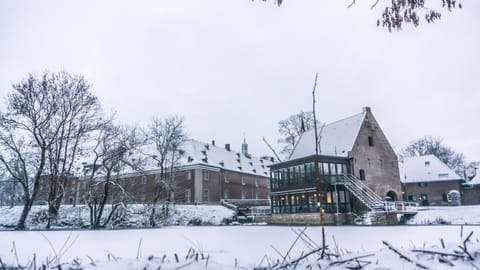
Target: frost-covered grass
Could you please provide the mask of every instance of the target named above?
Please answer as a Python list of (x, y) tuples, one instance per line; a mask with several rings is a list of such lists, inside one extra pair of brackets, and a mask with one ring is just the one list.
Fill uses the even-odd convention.
[[(12, 265), (20, 264), (25, 265), (36, 255), (37, 266), (49, 261), (52, 267), (57, 257), (59, 262), (72, 264), (77, 263), (84, 269), (156, 269), (175, 269), (189, 263), (184, 269), (234, 269), (236, 264), (240, 269), (252, 269), (257, 265), (267, 266), (283, 260), (284, 256), (292, 246), (303, 227), (269, 226), (174, 226), (154, 229), (129, 230), (77, 231), (6, 231), (0, 232), (0, 257), (4, 263)], [(413, 259), (420, 261), (431, 269), (475, 269), (472, 264), (479, 265), (480, 253), (479, 239), (480, 235), (480, 226), (463, 226), (463, 232), (461, 226), (440, 226), (384, 226), (380, 227), (348, 226), (326, 227), (326, 237), (329, 253), (341, 255), (340, 259), (347, 259), (351, 257), (374, 254), (359, 261), (370, 261), (370, 265), (365, 269), (420, 269), (413, 264), (402, 259), (395, 253), (387, 248), (381, 241), (386, 241)], [(430, 249), (453, 253), (460, 250), (458, 247), (471, 231), (474, 231), (469, 243), (469, 249), (476, 261), (448, 258), (454, 264), (453, 268), (442, 263), (433, 255), (414, 253), (413, 249)], [(291, 250), (287, 259), (292, 260), (312, 250), (312, 242), (317, 246), (321, 244), (321, 227), (307, 227), (305, 233), (312, 240), (308, 242), (300, 239)], [(296, 269), (310, 269), (308, 265), (313, 263), (313, 269), (318, 269), (317, 264), (324, 269), (338, 258), (331, 257), (327, 260), (317, 262), (318, 256), (314, 255)], [(189, 255), (192, 247), (199, 255), (197, 260)], [(328, 269), (345, 269), (345, 265), (336, 265)], [(447, 247), (442, 249), (441, 238)], [(175, 259), (175, 253), (179, 259), (178, 264)]]
[[(161, 206), (157, 208), (157, 222), (158, 226), (174, 225), (221, 225), (231, 221), (235, 213), (231, 210), (219, 205), (170, 205), (168, 216), (165, 216)], [(136, 228), (149, 227), (149, 223), (150, 207), (143, 205), (127, 205), (127, 208), (118, 208), (116, 213), (105, 228)], [(90, 224), (90, 213), (88, 207), (84, 205), (70, 206), (62, 206), (57, 221), (50, 227), (54, 229), (63, 229), (88, 228)], [(45, 229), (48, 221), (47, 206), (33, 206), (30, 214), (27, 220), (27, 229)], [(23, 207), (17, 206), (12, 208), (6, 207), (0, 208), (0, 229), (14, 229)], [(104, 216), (107, 216), (111, 208), (107, 205)]]

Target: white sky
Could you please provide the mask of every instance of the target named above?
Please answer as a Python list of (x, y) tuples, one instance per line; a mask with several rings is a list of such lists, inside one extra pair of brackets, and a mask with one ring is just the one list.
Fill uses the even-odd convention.
[(315, 71), (319, 71), (318, 119), (330, 122), (358, 113), (364, 105), (370, 106), (392, 146), (398, 151), (411, 141), (428, 134), (443, 137), (446, 144), (465, 154), (468, 161), (480, 160), (480, 32), (479, 1), (463, 1), (465, 7), (452, 13), (444, 10), (442, 21), (432, 24), (423, 24), (417, 29), (407, 26), (403, 32), (391, 33), (375, 26), (382, 7), (370, 10), (373, 1), (363, 0), (348, 10), (349, 0), (285, 0), (281, 8), (256, 0), (230, 0), (72, 1), (0, 1), (0, 89), (1, 107), (12, 83), (20, 81), (29, 72), (38, 73), (44, 70), (57, 71), (61, 69), (82, 74), (93, 84), (93, 91), (98, 95), (108, 111), (115, 110), (119, 118), (126, 123), (144, 125), (154, 116), (185, 115), (187, 128), (192, 138), (208, 142), (215, 138), (217, 145), (231, 143), (233, 149), (239, 150), (244, 134), (254, 155), (271, 154), (261, 140), (264, 135), (273, 145), (278, 138), (277, 122), (297, 112), (311, 110), (311, 93)]

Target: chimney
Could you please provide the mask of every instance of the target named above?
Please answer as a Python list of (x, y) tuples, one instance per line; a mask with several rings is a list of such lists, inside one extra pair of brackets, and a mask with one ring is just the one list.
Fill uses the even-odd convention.
[(225, 144), (225, 149), (228, 151), (230, 151), (230, 144)]
[(365, 112), (371, 112), (371, 108), (367, 106), (366, 106), (362, 108), (362, 111)]
[(241, 146), (242, 155), (243, 153), (246, 156), (248, 156), (248, 143), (247, 145), (246, 140), (244, 136), (244, 140)]
[(213, 139), (211, 144), (214, 146), (215, 146), (215, 139), (214, 141)]

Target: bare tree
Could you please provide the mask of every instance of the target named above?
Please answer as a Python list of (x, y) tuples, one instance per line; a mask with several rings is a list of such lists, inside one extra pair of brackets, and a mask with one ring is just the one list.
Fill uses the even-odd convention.
[[(174, 174), (174, 168), (184, 152), (181, 145), (188, 139), (184, 126), (184, 119), (179, 116), (170, 116), (165, 118), (154, 118), (146, 134), (149, 143), (154, 146), (154, 152), (150, 153), (150, 157), (155, 161), (160, 169), (160, 173), (156, 180), (155, 195), (152, 202), (153, 207), (150, 216), (150, 225), (155, 227), (156, 204), (163, 199), (166, 202), (168, 210), (168, 202), (173, 199), (173, 192), (175, 187)], [(167, 171), (168, 167), (171, 170)]]
[[(291, 153), (302, 133), (306, 131), (314, 128), (314, 117), (312, 112), (302, 112), (297, 114), (292, 115), (285, 119), (278, 122), (278, 131), (282, 137), (277, 142), (283, 145), (283, 149), (279, 152), (287, 156)], [(317, 125), (320, 125), (320, 122), (317, 122)]]
[(455, 152), (451, 147), (447, 146), (443, 143), (443, 139), (439, 137), (425, 136), (422, 138), (414, 141), (410, 143), (411, 144), (401, 151), (400, 156), (401, 158), (405, 157), (409, 157), (429, 155), (434, 155), (451, 169), (461, 176), (463, 177), (466, 166), (464, 155), (460, 153)]
[(61, 72), (49, 75), (51, 92), (55, 95), (55, 100), (58, 110), (54, 117), (55, 127), (60, 129), (57, 137), (48, 149), (47, 161), (48, 167), (48, 177), (50, 182), (48, 198), (49, 214), (49, 221), (47, 227), (50, 227), (50, 221), (56, 217), (63, 199), (67, 182), (72, 177), (72, 172), (78, 156), (85, 146), (85, 141), (90, 133), (98, 129), (100, 125), (102, 114), (101, 106), (97, 97), (90, 92), (91, 85), (80, 75), (74, 75), (65, 72)]
[[(371, 10), (383, 5), (383, 11), (380, 19), (377, 20), (377, 26), (381, 26), (385, 28), (390, 32), (393, 30), (401, 30), (404, 23), (414, 25), (415, 27), (419, 25), (421, 20), (424, 20), (429, 23), (435, 22), (441, 18), (441, 14), (438, 10), (438, 8), (432, 8), (430, 3), (428, 7), (425, 0), (371, 0)], [(462, 0), (437, 0), (437, 3), (442, 5), (442, 8), (446, 8), (449, 12), (457, 8), (462, 8)], [(347, 7), (350, 8), (356, 4), (356, 0), (349, 0)], [(282, 0), (273, 0), (274, 4), (280, 7), (284, 1)], [(262, 0), (263, 2), (267, 2), (267, 0)]]
[(19, 83), (13, 85), (13, 92), (8, 96), (6, 110), (0, 113), (0, 162), (12, 180), (17, 182), (22, 188), (24, 199), (24, 206), (17, 225), (17, 229), (24, 229), (26, 219), (38, 192), (40, 181), (46, 167), (48, 151), (56, 141), (62, 125), (57, 121), (56, 116), (59, 112), (59, 107), (57, 106), (55, 88), (52, 88), (52, 79), (46, 72), (39, 78), (31, 74)]
[[(129, 157), (132, 152), (140, 145), (136, 129), (117, 126), (108, 121), (99, 133), (95, 145), (92, 150), (93, 156), (93, 161), (88, 166), (90, 167), (87, 190), (84, 198), (90, 210), (90, 220), (91, 228), (95, 228), (104, 227), (111, 219), (117, 208), (122, 205), (129, 195), (125, 191), (122, 185), (118, 183), (119, 176), (128, 168), (133, 169), (138, 169), (143, 161), (137, 159), (134, 164)], [(112, 207), (108, 216), (104, 218), (105, 207), (110, 200), (112, 203)], [(112, 192), (114, 188), (121, 193), (118, 200), (114, 200)]]

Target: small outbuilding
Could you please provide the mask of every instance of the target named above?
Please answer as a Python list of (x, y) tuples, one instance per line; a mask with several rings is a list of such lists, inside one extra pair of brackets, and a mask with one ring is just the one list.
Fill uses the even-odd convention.
[(465, 180), (457, 174), (435, 156), (433, 155), (426, 155), (415, 157), (405, 157), (403, 161), (399, 163), (400, 172), (400, 176), (402, 184), (402, 192), (405, 201), (415, 202), (422, 206), (437, 205), (452, 205), (459, 204), (457, 197), (453, 196), (449, 196), (449, 194), (460, 194), (461, 186)]

